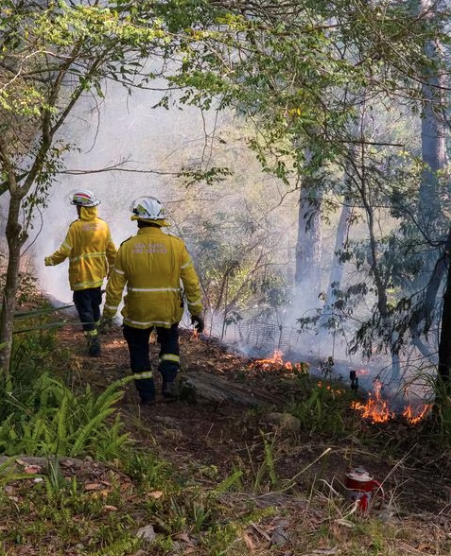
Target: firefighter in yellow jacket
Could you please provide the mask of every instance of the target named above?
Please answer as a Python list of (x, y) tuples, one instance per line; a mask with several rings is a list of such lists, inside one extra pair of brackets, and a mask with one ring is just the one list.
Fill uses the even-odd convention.
[(78, 220), (74, 221), (70, 226), (65, 239), (60, 248), (52, 255), (45, 258), (45, 266), (52, 266), (57, 265), (69, 258), (69, 280), (75, 306), (78, 312), (87, 341), (89, 356), (100, 357), (101, 351), (98, 328), (100, 320), (100, 307), (102, 300), (101, 288), (104, 278), (109, 274), (109, 269), (113, 266), (116, 254), (116, 248), (112, 240), (109, 228), (106, 222), (99, 218), (97, 214), (97, 206), (101, 203), (90, 190), (81, 189), (72, 194), (71, 203), (77, 207)]
[(103, 318), (106, 322), (114, 317), (121, 300), (124, 287), (128, 286), (122, 311), (123, 319), (123, 333), (129, 349), (131, 367), (142, 405), (152, 405), (155, 401), (155, 388), (149, 356), (149, 340), (151, 332), (155, 327), (160, 348), (158, 369), (162, 376), (162, 396), (170, 400), (179, 397), (175, 380), (180, 367), (178, 327), (184, 311), (183, 296), (187, 301), (187, 307), (191, 315), (191, 321), (200, 333), (203, 329), (201, 291), (199, 281), (190, 256), (184, 243), (181, 239), (163, 232), (162, 228), (170, 225), (165, 219), (164, 210), (160, 202), (153, 197), (140, 197), (133, 202), (130, 208), (132, 214), (131, 219), (137, 221), (138, 231), (136, 235), (123, 242), (118, 250), (114, 268), (108, 280)]

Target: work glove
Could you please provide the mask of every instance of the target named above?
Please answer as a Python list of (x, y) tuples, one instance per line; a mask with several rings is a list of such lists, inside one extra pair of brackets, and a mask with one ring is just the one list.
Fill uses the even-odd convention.
[(192, 315), (191, 319), (191, 323), (195, 326), (193, 327), (199, 332), (197, 333), (202, 333), (204, 329), (204, 321), (201, 316), (197, 315)]
[(113, 326), (113, 318), (111, 317), (107, 317), (102, 315), (98, 328), (99, 332), (103, 334), (110, 332)]

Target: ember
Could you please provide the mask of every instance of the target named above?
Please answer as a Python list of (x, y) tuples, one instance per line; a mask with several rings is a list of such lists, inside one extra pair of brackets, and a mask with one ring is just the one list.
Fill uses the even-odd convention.
[[(397, 416), (396, 412), (390, 410), (389, 406), (389, 402), (382, 397), (382, 384), (378, 379), (373, 382), (374, 386), (374, 393), (370, 393), (368, 400), (365, 404), (358, 402), (353, 402), (351, 406), (353, 409), (360, 412), (363, 418), (375, 423), (384, 423)], [(402, 412), (402, 415), (405, 420), (411, 424), (416, 424), (428, 414), (432, 406), (431, 404), (425, 404), (419, 411), (415, 411), (409, 404)]]
[(334, 388), (329, 384), (325, 384), (321, 381), (317, 382), (317, 384), (318, 388), (323, 388), (327, 390), (333, 394), (334, 395), (343, 395), (345, 392), (345, 390), (336, 388)]

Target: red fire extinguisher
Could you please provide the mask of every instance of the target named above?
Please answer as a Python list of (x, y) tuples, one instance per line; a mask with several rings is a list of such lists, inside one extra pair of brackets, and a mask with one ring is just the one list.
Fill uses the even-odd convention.
[(357, 468), (351, 469), (345, 475), (346, 478), (345, 483), (347, 498), (353, 502), (357, 502), (358, 507), (363, 513), (367, 513), (372, 504), (372, 500), (377, 495), (381, 496), (377, 505), (381, 504), (384, 496), (384, 492), (381, 484), (371, 476), (369, 474), (362, 466)]

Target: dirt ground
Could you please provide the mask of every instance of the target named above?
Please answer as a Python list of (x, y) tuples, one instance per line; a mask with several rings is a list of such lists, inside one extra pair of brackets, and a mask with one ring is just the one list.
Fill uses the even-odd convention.
[[(191, 331), (181, 330), (182, 377), (188, 377), (202, 371), (229, 382), (257, 400), (254, 407), (228, 401), (213, 401), (197, 397), (196, 401), (190, 400), (167, 403), (159, 396), (155, 406), (141, 408), (138, 404), (138, 397), (133, 384), (129, 385), (120, 407), (127, 428), (140, 445), (157, 450), (183, 473), (202, 474), (204, 478), (209, 474), (217, 480), (226, 477), (238, 467), (247, 470), (247, 480), (255, 485), (258, 470), (264, 461), (264, 438), (271, 447), (277, 466), (278, 477), (282, 480), (292, 479), (297, 488), (306, 492), (334, 489), (341, 490), (348, 467), (364, 466), (383, 486), (385, 493), (384, 506), (397, 515), (420, 515), (439, 523), (445, 535), (451, 535), (451, 471), (448, 450), (436, 451), (429, 442), (427, 421), (415, 427), (397, 419), (382, 425), (373, 425), (364, 421), (350, 409), (347, 418), (355, 434), (328, 437), (314, 431), (306, 432), (283, 430), (268, 421), (268, 413), (281, 410), (290, 396), (290, 382), (282, 372), (253, 373), (252, 361), (207, 338), (194, 338)], [(119, 327), (102, 336), (102, 358), (91, 358), (86, 355), (84, 337), (77, 326), (67, 327), (60, 332), (60, 344), (70, 352), (68, 371), (71, 379), (82, 384), (87, 381), (99, 391), (113, 381), (129, 374), (128, 350)], [(152, 342), (150, 348), (155, 371), (158, 358), (158, 346)], [(155, 372), (158, 394), (160, 390), (160, 376)], [(258, 404), (259, 392), (266, 401)], [(268, 403), (268, 397), (273, 399), (275, 403)]]

